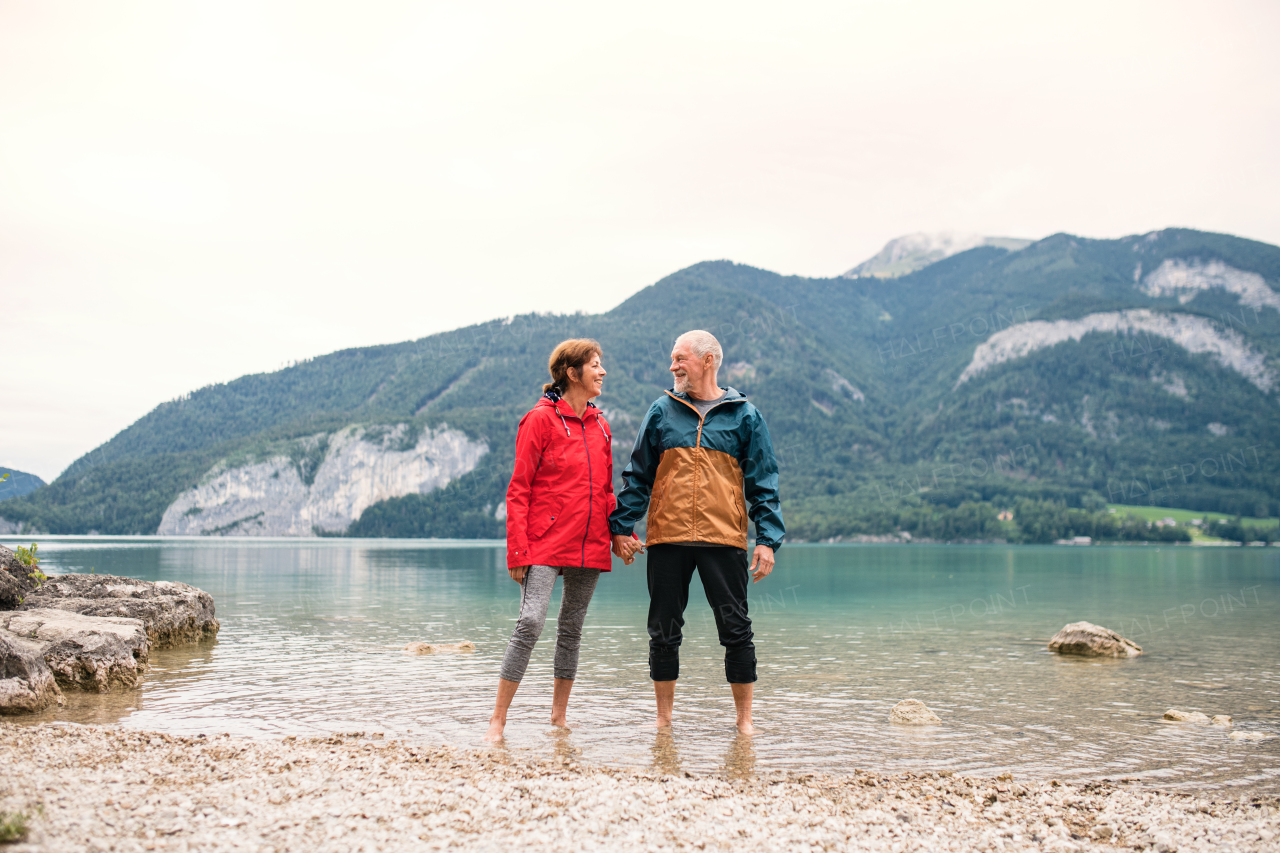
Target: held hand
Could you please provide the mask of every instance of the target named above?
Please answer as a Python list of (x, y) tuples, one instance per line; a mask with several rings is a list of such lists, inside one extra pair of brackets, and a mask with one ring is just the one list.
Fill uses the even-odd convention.
[(518, 583), (523, 583), (529, 566), (518, 566), (516, 567), (509, 567), (508, 571), (512, 579)]
[(622, 559), (625, 565), (631, 565), (634, 561), (634, 557), (637, 552), (644, 553), (644, 546), (633, 536), (613, 535), (612, 540), (612, 553)]
[(751, 567), (753, 578), (753, 583), (757, 583), (771, 573), (775, 563), (774, 550), (768, 546), (758, 545), (754, 549)]

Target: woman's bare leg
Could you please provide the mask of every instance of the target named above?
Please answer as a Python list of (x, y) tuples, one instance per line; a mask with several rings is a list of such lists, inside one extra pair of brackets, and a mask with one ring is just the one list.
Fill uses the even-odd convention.
[(500, 678), (494, 712), (491, 717), (489, 728), (484, 739), (492, 743), (502, 740), (507, 716), (508, 709), (519, 686), (519, 682)]
[(566, 678), (554, 678), (553, 704), (551, 718), (551, 725), (567, 729), (567, 707), (574, 680)]

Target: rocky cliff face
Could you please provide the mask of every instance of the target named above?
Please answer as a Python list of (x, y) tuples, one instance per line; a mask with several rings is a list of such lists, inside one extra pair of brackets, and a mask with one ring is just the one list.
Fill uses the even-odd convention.
[(349, 427), (331, 435), (312, 437), (313, 459), (319, 458), (318, 466), (284, 455), (239, 466), (221, 463), (209, 472), (200, 485), (183, 493), (166, 509), (157, 533), (163, 535), (309, 536), (317, 532), (343, 532), (370, 504), (410, 494), (430, 492), (473, 470), (488, 450), (487, 444), (471, 440), (458, 430), (425, 430), (411, 448), (403, 449), (407, 426), (394, 427)]
[(1238, 372), (1261, 391), (1268, 392), (1276, 385), (1277, 379), (1264, 354), (1254, 348), (1236, 331), (1222, 327), (1199, 315), (1157, 313), (1144, 308), (1123, 311), (1095, 313), (1076, 320), (1034, 321), (1014, 325), (998, 332), (976, 347), (972, 360), (956, 382), (956, 387), (994, 366), (1070, 340), (1078, 341), (1089, 333), (1108, 333), (1120, 335), (1150, 335), (1168, 340), (1190, 352), (1207, 354), (1224, 367)]
[[(1176, 296), (1183, 305), (1203, 291), (1218, 289), (1237, 295), (1242, 305), (1256, 309), (1267, 307), (1280, 311), (1280, 296), (1268, 285), (1263, 277), (1255, 273), (1243, 271), (1216, 260), (1207, 262), (1168, 259), (1142, 281), (1141, 290), (1152, 297)], [(1140, 264), (1135, 271), (1135, 281), (1141, 275)]]

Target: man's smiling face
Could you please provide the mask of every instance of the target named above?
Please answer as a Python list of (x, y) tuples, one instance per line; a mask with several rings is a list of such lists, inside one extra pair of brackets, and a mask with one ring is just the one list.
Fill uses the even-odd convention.
[(669, 369), (674, 376), (674, 388), (677, 392), (686, 393), (692, 388), (699, 387), (702, 381), (707, 369), (703, 359), (698, 359), (687, 342), (678, 341), (671, 353), (671, 365)]

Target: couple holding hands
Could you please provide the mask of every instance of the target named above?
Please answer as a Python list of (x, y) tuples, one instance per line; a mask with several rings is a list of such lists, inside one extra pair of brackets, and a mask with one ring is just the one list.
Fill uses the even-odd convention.
[[(603, 414), (591, 401), (601, 394), (605, 375), (600, 344), (587, 338), (564, 341), (552, 352), (543, 396), (521, 421), (516, 442), (515, 468), (506, 497), (508, 572), (522, 586), (519, 618), (503, 659), (496, 703), (485, 740), (501, 740), (508, 710), (543, 628), (556, 576), (564, 577), (556, 634), (552, 725), (566, 727), (567, 705), (576, 672), (585, 614), (601, 573), (611, 570), (610, 551), (630, 566), (636, 553), (647, 553), (649, 664), (660, 728), (671, 724), (685, 611), (693, 572), (698, 571), (725, 651), (725, 674), (734, 695), (737, 730), (750, 735), (756, 656), (747, 604), (748, 576), (757, 582), (770, 574), (785, 531), (780, 511), (776, 460), (763, 416), (741, 393), (716, 383), (724, 352), (713, 334), (696, 329), (678, 337), (670, 355), (674, 386), (649, 407), (622, 476), (623, 492), (613, 496), (612, 434)], [(748, 517), (756, 524), (757, 544), (748, 561)], [(632, 529), (648, 512), (646, 543), (640, 543)]]

